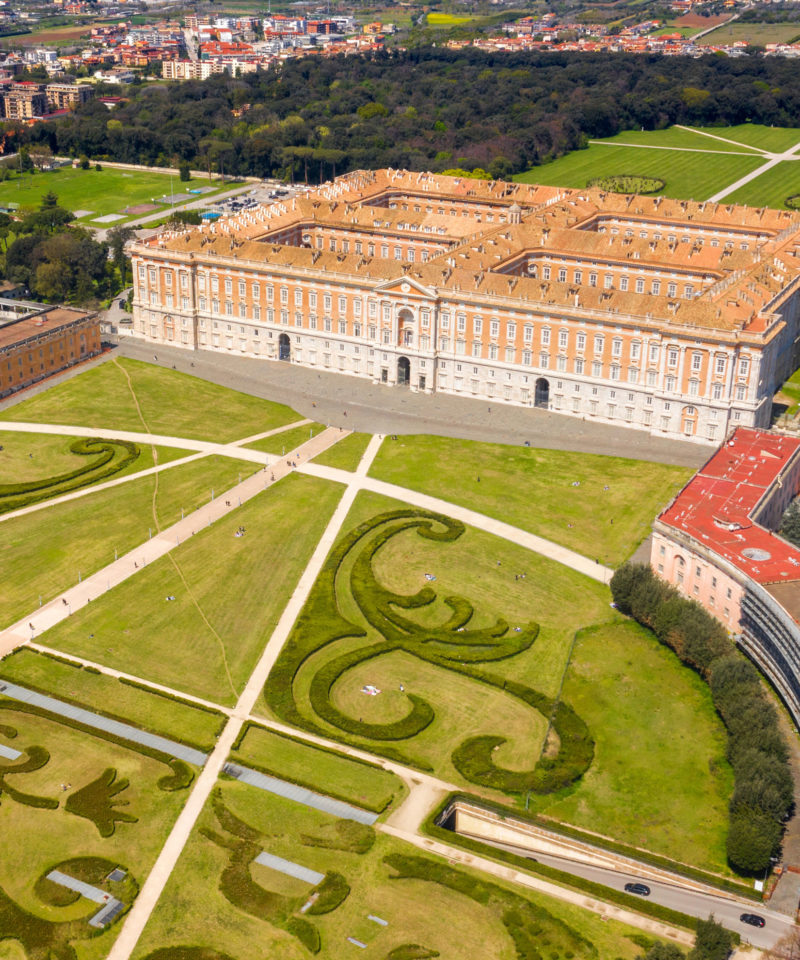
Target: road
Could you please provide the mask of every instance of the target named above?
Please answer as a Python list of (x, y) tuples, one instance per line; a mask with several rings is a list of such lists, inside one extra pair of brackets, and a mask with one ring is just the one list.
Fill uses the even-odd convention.
[[(720, 896), (715, 896), (687, 890), (676, 885), (647, 879), (646, 884), (652, 889), (648, 900), (693, 916), (705, 919), (711, 914), (726, 927), (740, 934), (743, 939), (760, 948), (769, 948), (794, 926), (792, 919), (762, 906)], [(576, 862), (565, 858), (537, 853), (533, 854), (523, 848), (484, 840), (494, 846), (590, 880), (620, 891), (624, 890), (625, 882), (643, 882), (640, 876), (615, 871)], [(766, 921), (765, 927), (760, 929), (742, 923), (739, 918), (743, 912), (751, 912), (763, 917)]]

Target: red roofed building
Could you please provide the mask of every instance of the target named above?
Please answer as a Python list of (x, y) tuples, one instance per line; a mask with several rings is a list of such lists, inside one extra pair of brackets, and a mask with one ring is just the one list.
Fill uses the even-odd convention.
[(655, 521), (650, 563), (657, 573), (720, 620), (773, 683), (798, 723), (800, 719), (800, 551), (774, 532), (786, 508), (800, 489), (800, 439), (748, 428), (739, 428), (697, 473)]

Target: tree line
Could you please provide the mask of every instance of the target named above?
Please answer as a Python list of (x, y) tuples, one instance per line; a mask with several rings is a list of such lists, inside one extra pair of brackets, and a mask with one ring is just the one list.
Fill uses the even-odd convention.
[(749, 121), (793, 127), (800, 116), (800, 77), (792, 60), (751, 55), (735, 59), (713, 55), (696, 58), (620, 54), (536, 53), (488, 53), (470, 47), (458, 51), (433, 46), (352, 56), (299, 58), (244, 77), (214, 76), (205, 81), (135, 84), (120, 91), (129, 99), (111, 111), (94, 99), (66, 117), (30, 127), (4, 122), (6, 150), (40, 143), (61, 154), (155, 165), (185, 163), (224, 174), (292, 177), (315, 182), (357, 168), (395, 167), (413, 169), (484, 168), (492, 177), (507, 177), (586, 145), (588, 139), (605, 137), (630, 128), (657, 129), (673, 124), (728, 125)]
[(618, 609), (652, 630), (661, 642), (673, 649), (682, 662), (696, 670), (709, 684), (714, 705), (725, 725), (728, 735), (727, 756), (734, 772), (734, 791), (729, 804), (729, 828), (727, 840), (727, 855), (731, 866), (743, 873), (757, 875), (767, 868), (780, 847), (784, 822), (793, 805), (793, 784), (788, 762), (788, 749), (778, 725), (778, 717), (763, 688), (756, 668), (733, 646), (722, 624), (697, 603), (681, 595), (678, 590), (656, 576), (648, 565), (628, 563), (618, 569), (611, 580), (611, 591)]

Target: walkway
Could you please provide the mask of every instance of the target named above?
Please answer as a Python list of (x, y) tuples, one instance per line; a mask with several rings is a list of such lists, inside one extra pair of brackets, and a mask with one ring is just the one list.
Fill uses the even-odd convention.
[[(355, 487), (349, 486), (345, 491), (309, 561), (236, 705), (233, 715), (228, 720), (207, 763), (196, 780), (186, 803), (171, 831), (151, 871), (141, 889), (108, 956), (108, 960), (128, 960), (132, 953), (223, 768), (245, 721), (252, 712), (275, 662), (344, 523), (355, 498)], [(379, 440), (372, 438), (360, 462), (357, 475), (365, 476), (379, 448)]]
[(130, 725), (36, 692), (7, 681), (0, 680), (0, 694), (15, 700), (33, 705), (56, 715), (66, 717), (91, 728), (104, 731), (122, 739), (130, 741), (198, 766), (203, 767), (208, 755), (198, 750)]
[[(293, 470), (281, 457), (269, 470), (259, 471), (228, 491), (224, 492), (188, 516), (169, 527), (63, 593), (59, 597), (20, 620), (0, 633), (0, 659), (17, 647), (33, 639), (63, 620), (98, 596), (118, 585), (170, 551), (201, 530), (230, 513), (239, 506), (280, 480)], [(298, 447), (294, 457), (310, 458), (324, 451), (345, 435), (341, 431), (328, 429)], [(262, 458), (266, 455), (257, 453)]]

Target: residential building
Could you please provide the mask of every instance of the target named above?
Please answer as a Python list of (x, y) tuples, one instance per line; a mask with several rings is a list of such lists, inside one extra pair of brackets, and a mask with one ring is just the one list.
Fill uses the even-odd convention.
[(52, 110), (68, 110), (88, 101), (92, 96), (92, 89), (88, 84), (66, 83), (51, 83), (46, 86), (46, 95), (47, 101)]
[(8, 119), (22, 120), (42, 116), (48, 112), (48, 103), (44, 85), (29, 81), (11, 83), (3, 96), (4, 116)]

